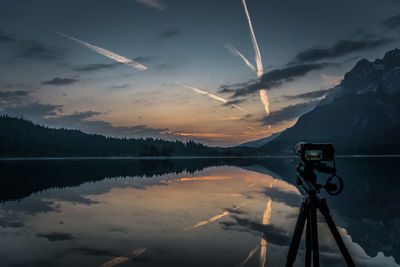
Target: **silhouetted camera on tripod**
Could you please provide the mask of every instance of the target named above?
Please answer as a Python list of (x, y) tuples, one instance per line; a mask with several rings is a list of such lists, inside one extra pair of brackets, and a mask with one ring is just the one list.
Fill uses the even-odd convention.
[[(286, 266), (290, 267), (294, 264), (304, 228), (306, 225), (306, 236), (305, 241), (306, 245), (305, 262), (305, 267), (311, 267), (311, 256), (313, 260), (313, 267), (319, 267), (318, 229), (317, 214), (317, 209), (322, 214), (336, 242), (347, 265), (353, 267), (355, 265), (343, 241), (331, 216), (325, 199), (318, 196), (322, 187), (331, 195), (339, 195), (343, 189), (343, 179), (336, 174), (336, 169), (334, 152), (334, 148), (332, 144), (320, 143), (321, 144), (301, 142), (295, 146), (295, 152), (300, 158), (300, 162), (297, 167), (296, 183), (302, 187), (305, 192), (305, 195), (300, 210), (288, 252)], [(314, 172), (326, 173), (331, 175), (324, 184), (317, 183), (317, 176)], [(335, 177), (338, 183), (334, 182)]]
[[(331, 195), (337, 195), (341, 193), (343, 189), (343, 179), (336, 174), (335, 158), (334, 153), (334, 148), (332, 144), (324, 143), (312, 143), (300, 142), (295, 147), (295, 154), (300, 157), (301, 161), (297, 167), (297, 175), (296, 182), (303, 187), (307, 194), (317, 194), (322, 187)], [(317, 184), (317, 176), (314, 171), (319, 171), (317, 172), (332, 174), (324, 184)], [(314, 189), (317, 192), (313, 192)]]

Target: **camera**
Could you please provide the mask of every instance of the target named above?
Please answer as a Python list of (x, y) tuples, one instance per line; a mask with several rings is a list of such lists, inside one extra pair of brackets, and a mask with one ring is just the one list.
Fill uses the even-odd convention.
[(295, 151), (296, 155), (300, 157), (300, 159), (304, 162), (308, 162), (333, 161), (334, 159), (334, 148), (332, 144), (326, 143), (317, 143), (299, 142), (295, 147)]

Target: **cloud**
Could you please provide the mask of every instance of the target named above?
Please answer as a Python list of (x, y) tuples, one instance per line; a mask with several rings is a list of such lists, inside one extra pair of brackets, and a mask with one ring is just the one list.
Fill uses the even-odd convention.
[(393, 41), (392, 39), (381, 38), (383, 39), (366, 39), (354, 41), (355, 40), (342, 40), (338, 41), (333, 45), (329, 47), (325, 48), (310, 48), (296, 54), (295, 58), (293, 63), (300, 64), (308, 62), (314, 62), (326, 59), (332, 59), (348, 55), (352, 53), (369, 50), (383, 46)]
[(133, 60), (140, 62), (140, 63), (144, 63), (149, 62), (154, 60), (154, 58), (149, 56), (141, 56), (137, 57)]
[(64, 115), (60, 115), (42, 120), (43, 123), (52, 127), (63, 127), (82, 130), (82, 131), (90, 133), (98, 133), (109, 136), (130, 137), (152, 137), (163, 138), (168, 137), (168, 134), (163, 134), (169, 130), (168, 128), (152, 128), (145, 125), (127, 126), (114, 126), (110, 123), (102, 120), (89, 120), (96, 116), (104, 113), (93, 111), (86, 111), (84, 112), (76, 112), (72, 114)]
[(124, 89), (129, 87), (131, 85), (128, 83), (124, 83), (126, 84), (117, 85), (110, 87), (113, 89)]
[(18, 46), (16, 55), (15, 56), (19, 58), (30, 59), (34, 59), (45, 60), (49, 61), (61, 59), (64, 55), (65, 51), (59, 48), (54, 47), (50, 47), (37, 41), (36, 41), (30, 40), (32, 41), (20, 41)]
[(14, 36), (15, 35), (9, 34), (8, 34), (4, 32), (1, 29), (0, 31), (0, 42), (4, 43), (8, 43), (15, 42), (16, 40)]
[(42, 104), (38, 103), (28, 103), (30, 104), (26, 104), (17, 106), (9, 106), (4, 108), (2, 112), (11, 115), (18, 116), (22, 116), (29, 119), (40, 119), (44, 117), (57, 114), (57, 112), (62, 112), (63, 105)]
[(390, 29), (394, 29), (400, 27), (400, 14), (398, 14), (390, 17), (382, 21), (381, 24), (386, 27)]
[(70, 78), (61, 78), (57, 77), (51, 80), (41, 82), (41, 84), (46, 85), (57, 85), (55, 86), (69, 85), (74, 83), (78, 81), (78, 80)]
[(249, 95), (257, 92), (261, 89), (266, 89), (270, 90), (279, 87), (284, 83), (291, 82), (298, 78), (305, 76), (309, 73), (313, 71), (322, 69), (329, 66), (331, 66), (334, 64), (326, 63), (304, 63), (306, 64), (291, 65), (280, 69), (276, 69), (263, 74), (258, 82), (253, 80), (246, 83), (230, 85), (225, 85), (221, 86), (219, 92), (224, 93), (234, 92), (232, 98)]
[(76, 252), (78, 252), (88, 256), (115, 256), (117, 255), (113, 252), (109, 250), (100, 249), (85, 247), (76, 247), (78, 248), (73, 248), (69, 251)]
[(321, 90), (313, 91), (305, 93), (294, 95), (283, 95), (282, 97), (286, 99), (287, 100), (299, 100), (297, 99), (305, 100), (309, 100), (313, 99), (320, 98), (326, 95), (331, 89), (323, 89)]
[(162, 39), (170, 39), (175, 37), (181, 34), (181, 29), (179, 28), (171, 28), (167, 29), (161, 33), (159, 37)]
[(83, 72), (90, 72), (107, 69), (111, 69), (119, 66), (123, 64), (118, 62), (114, 62), (112, 63), (105, 63), (93, 64), (89, 64), (82, 66), (76, 67), (73, 69), (74, 71)]
[(276, 111), (271, 112), (269, 115), (261, 119), (262, 122), (267, 125), (276, 125), (288, 120), (295, 119), (308, 112), (315, 108), (316, 105), (318, 104), (319, 100), (316, 100), (303, 103), (288, 106)]
[(75, 237), (68, 233), (54, 232), (50, 232), (52, 233), (41, 233), (37, 234), (38, 237), (45, 238), (49, 241), (53, 242), (56, 241), (63, 241), (75, 239), (73, 238)]
[(136, 0), (136, 2), (143, 4), (149, 7), (154, 8), (161, 10), (165, 9), (165, 6), (161, 1), (157, 0)]
[(4, 99), (17, 98), (26, 96), (30, 93), (28, 92), (23, 90), (19, 90), (17, 91), (5, 91), (1, 92), (0, 90), (0, 100)]

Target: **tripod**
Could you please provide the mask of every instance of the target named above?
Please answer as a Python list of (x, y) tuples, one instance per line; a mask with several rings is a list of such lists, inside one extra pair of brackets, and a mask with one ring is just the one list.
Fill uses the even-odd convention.
[(307, 195), (303, 200), (298, 217), (288, 253), (286, 266), (291, 267), (295, 261), (297, 253), (304, 227), (306, 224), (306, 248), (305, 267), (311, 267), (311, 255), (313, 259), (313, 267), (319, 267), (318, 229), (317, 226), (317, 209), (319, 209), (321, 214), (323, 215), (330, 230), (337, 244), (344, 259), (348, 266), (355, 267), (355, 265), (343, 241), (331, 216), (325, 199), (317, 196), (318, 191), (313, 183), (307, 181), (303, 181), (299, 176), (297, 181), (303, 188)]

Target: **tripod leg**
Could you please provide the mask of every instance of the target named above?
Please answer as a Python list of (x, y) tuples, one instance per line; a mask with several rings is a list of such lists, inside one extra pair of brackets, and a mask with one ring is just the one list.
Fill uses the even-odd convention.
[(325, 199), (321, 199), (319, 203), (319, 208), (327, 223), (330, 230), (331, 231), (334, 238), (348, 266), (352, 267), (356, 267), (353, 260), (345, 245), (335, 224), (331, 216)]
[(311, 229), (312, 247), (313, 263), (313, 267), (319, 267), (319, 254), (318, 235), (317, 214), (316, 212), (317, 206), (316, 208), (316, 203), (312, 203), (310, 209)]
[(308, 201), (304, 200), (301, 206), (300, 210), (291, 242), (288, 253), (287, 258), (286, 266), (291, 267), (295, 261), (299, 245), (307, 217), (308, 217), (310, 207)]
[(306, 227), (306, 249), (305, 266), (307, 267), (311, 267), (312, 244), (311, 239), (311, 222), (310, 213), (308, 217), (307, 216)]

